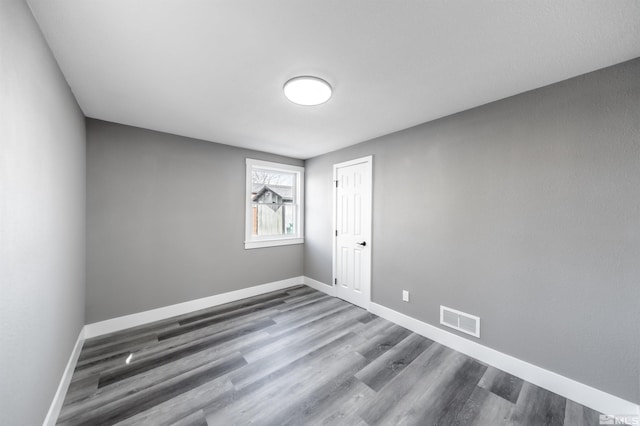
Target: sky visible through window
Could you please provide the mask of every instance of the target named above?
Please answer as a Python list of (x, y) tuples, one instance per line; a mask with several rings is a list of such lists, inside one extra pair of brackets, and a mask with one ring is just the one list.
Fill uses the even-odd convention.
[(265, 169), (254, 168), (252, 171), (252, 182), (255, 184), (272, 185), (293, 186), (295, 174), (291, 173), (282, 172)]

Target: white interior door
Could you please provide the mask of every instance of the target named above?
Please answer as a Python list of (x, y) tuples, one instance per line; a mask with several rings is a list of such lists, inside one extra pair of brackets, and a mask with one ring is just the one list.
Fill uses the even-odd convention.
[(371, 235), (372, 213), (372, 156), (334, 165), (335, 194), (334, 201), (335, 234), (334, 255), (334, 282), (337, 296), (349, 302), (364, 308), (368, 310), (370, 299), (371, 275)]

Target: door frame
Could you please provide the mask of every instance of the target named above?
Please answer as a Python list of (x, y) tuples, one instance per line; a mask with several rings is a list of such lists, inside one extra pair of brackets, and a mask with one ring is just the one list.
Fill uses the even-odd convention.
[[(337, 276), (337, 181), (337, 171), (339, 168), (364, 163), (369, 163), (368, 171), (370, 184), (369, 205), (370, 218), (368, 231), (369, 239), (373, 241), (372, 227), (373, 229), (373, 155), (370, 155), (339, 163), (333, 164), (332, 219), (332, 285), (335, 297), (338, 297), (338, 288), (336, 284)], [(370, 257), (368, 276), (368, 280), (364, 293), (366, 293), (364, 309), (370, 310), (371, 300), (371, 287), (372, 277), (373, 255), (371, 247), (372, 243), (368, 241)]]

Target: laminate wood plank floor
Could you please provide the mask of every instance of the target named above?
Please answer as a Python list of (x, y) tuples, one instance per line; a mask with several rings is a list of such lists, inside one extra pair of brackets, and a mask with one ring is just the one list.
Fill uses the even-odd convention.
[(58, 425), (201, 425), (381, 425), (598, 425), (599, 413), (432, 341), (345, 302), (304, 286), (290, 288), (195, 312), (85, 341), (58, 420)]

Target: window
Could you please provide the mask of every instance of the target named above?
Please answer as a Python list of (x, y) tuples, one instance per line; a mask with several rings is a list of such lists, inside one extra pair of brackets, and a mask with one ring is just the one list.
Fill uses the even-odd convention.
[(282, 245), (303, 243), (303, 217), (304, 213), (303, 198), (304, 167), (294, 166), (250, 159), (246, 159), (246, 208), (245, 249), (249, 249)]

